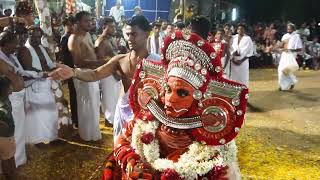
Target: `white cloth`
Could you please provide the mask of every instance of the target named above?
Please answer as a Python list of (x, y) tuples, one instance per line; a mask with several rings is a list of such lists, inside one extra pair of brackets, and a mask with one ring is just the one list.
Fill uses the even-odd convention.
[[(243, 36), (239, 44), (238, 41), (239, 35), (237, 34), (238, 35), (234, 35), (231, 41), (230, 53), (232, 54), (237, 51), (240, 55), (241, 56), (234, 57), (239, 60), (245, 57), (251, 57), (253, 54), (253, 43), (250, 37), (246, 35)], [(249, 59), (245, 60), (241, 65), (237, 65), (232, 62), (231, 61), (230, 68), (230, 72), (229, 77), (228, 79), (241, 83), (247, 86), (248, 88), (249, 82)]]
[[(113, 133), (114, 137), (114, 141), (115, 143), (118, 136), (119, 136), (125, 126), (125, 124), (129, 122), (132, 118), (133, 114), (132, 110), (129, 104), (129, 91), (127, 91), (124, 96), (120, 97), (118, 101), (116, 107), (114, 119)], [(146, 59), (146, 60), (155, 61), (160, 61), (160, 59), (161, 59), (159, 55), (151, 53)]]
[(283, 36), (281, 40), (283, 42), (287, 42), (288, 44), (288, 49), (294, 49), (292, 50), (301, 49), (303, 48), (303, 44), (299, 34), (295, 32), (294, 32), (290, 34), (288, 33)]
[(16, 144), (15, 161), (17, 167), (26, 163), (27, 160), (25, 146), (26, 141), (25, 130), (25, 122), (26, 118), (25, 107), (25, 89), (22, 90), (18, 92), (13, 92), (9, 97), (12, 107), (12, 113), (14, 121), (15, 127), (14, 135)]
[(230, 58), (228, 61), (227, 56), (225, 56), (221, 58), (221, 62), (223, 67), (224, 67), (223, 77), (228, 79), (230, 74), (230, 65), (231, 67)]
[[(27, 42), (26, 41), (25, 46), (29, 49), (32, 59), (32, 67), (39, 70), (42, 70), (42, 68), (40, 60), (36, 52), (32, 46), (30, 44), (28, 39)], [(39, 45), (39, 47), (41, 51), (45, 58), (47, 64), (50, 69), (54, 68), (55, 66), (53, 62), (45, 49), (42, 45)]]
[(117, 138), (122, 132), (122, 130), (125, 126), (125, 124), (132, 120), (133, 114), (132, 110), (129, 104), (129, 91), (127, 91), (124, 96), (120, 99), (119, 100), (116, 106), (115, 115), (115, 120), (113, 128), (114, 138), (114, 142), (116, 142)]
[[(288, 90), (290, 89), (292, 85), (294, 85), (298, 82), (296, 76), (292, 73), (295, 71), (289, 71), (285, 73), (283, 71), (285, 68), (295, 63), (297, 65), (296, 59), (297, 53), (293, 52), (282, 52), (278, 68), (278, 80), (279, 86), (281, 90)], [(287, 43), (287, 47), (289, 50), (293, 50), (302, 49), (303, 47), (302, 41), (299, 34), (295, 32), (294, 32), (290, 34), (288, 33), (283, 36), (281, 40), (282, 42)]]
[(232, 163), (228, 165), (227, 176), (229, 180), (241, 180), (241, 175), (238, 163), (239, 162), (236, 161), (232, 162)]
[[(26, 88), (26, 106), (25, 104), (26, 114), (25, 130), (26, 136), (26, 143), (37, 144), (37, 143), (48, 142), (55, 140), (58, 136), (58, 110), (54, 96), (51, 87), (52, 81), (47, 79), (42, 79), (33, 82), (30, 86)], [(32, 66), (37, 69), (42, 70), (39, 58), (36, 52), (31, 45), (26, 45), (31, 55), (32, 59)], [(53, 68), (53, 63), (44, 48), (40, 46), (42, 52), (45, 57), (48, 66)]]
[(58, 111), (53, 93), (52, 94), (51, 85), (52, 81), (47, 79), (45, 79), (36, 81), (30, 86), (26, 88), (26, 121), (25, 125), (26, 131), (26, 143), (37, 144), (37, 143), (48, 142), (55, 140), (58, 136)]
[(110, 10), (109, 16), (113, 16), (114, 17), (116, 22), (119, 23), (121, 20), (121, 16), (125, 16), (124, 8), (125, 7), (121, 6), (120, 7), (118, 10), (117, 6), (113, 6)]
[(85, 82), (77, 79), (73, 79), (76, 91), (77, 97), (78, 120), (78, 127), (80, 138), (86, 141), (96, 141), (102, 138), (99, 125), (100, 111), (99, 112), (100, 102), (100, 96), (99, 81), (93, 82)]
[(158, 41), (158, 50), (156, 44), (156, 39), (154, 34), (152, 34), (149, 39), (150, 49), (150, 53), (159, 54), (161, 53), (161, 47), (163, 42), (163, 38), (160, 33), (160, 36), (159, 34)]
[(101, 98), (101, 107), (105, 117), (109, 122), (109, 123), (113, 124), (114, 120), (114, 115), (117, 102), (118, 101), (121, 87), (120, 81), (119, 81), (112, 75), (110, 76), (105, 78), (101, 80), (100, 79)]
[[(22, 90), (18, 92), (13, 92), (13, 93), (9, 95), (9, 97), (12, 107), (12, 115), (14, 120), (15, 128), (14, 135), (16, 144), (15, 161), (17, 167), (21, 165), (26, 163), (27, 160), (25, 148), (25, 120), (26, 116), (25, 111), (25, 89)], [(15, 55), (10, 55), (10, 57), (7, 57), (0, 49), (0, 59), (1, 59), (8, 63), (10, 66), (14, 67), (16, 72), (22, 72), (24, 71), (21, 65), (17, 59)]]

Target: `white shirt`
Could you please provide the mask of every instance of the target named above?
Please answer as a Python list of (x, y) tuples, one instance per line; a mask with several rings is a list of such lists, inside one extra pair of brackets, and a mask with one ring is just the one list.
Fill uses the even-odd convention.
[(124, 9), (123, 5), (122, 7), (121, 5), (119, 9), (118, 10), (117, 6), (113, 6), (110, 10), (109, 16), (113, 16), (114, 17), (116, 22), (119, 23), (121, 20), (121, 16), (125, 16)]
[(281, 40), (283, 42), (288, 41), (288, 49), (296, 50), (297, 49), (301, 49), (303, 48), (303, 44), (299, 34), (295, 32), (291, 33), (288, 33), (283, 36)]

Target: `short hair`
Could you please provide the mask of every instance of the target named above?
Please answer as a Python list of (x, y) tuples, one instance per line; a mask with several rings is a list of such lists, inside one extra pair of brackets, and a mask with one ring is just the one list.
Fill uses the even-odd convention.
[(67, 15), (69, 16), (66, 16), (62, 22), (62, 25), (65, 26), (69, 24), (74, 24), (75, 22), (75, 18), (71, 15)]
[(141, 12), (142, 10), (140, 6), (135, 6), (134, 9), (134, 11), (140, 10)]
[(240, 24), (237, 24), (237, 28), (242, 27), (245, 29), (243, 30), (247, 30), (247, 28), (246, 24), (242, 23), (238, 23)]
[(169, 26), (173, 26), (175, 25), (170, 22), (169, 23), (168, 21), (167, 26), (171, 25)]
[(115, 19), (111, 16), (107, 16), (109, 17), (104, 17), (101, 22), (102, 27), (103, 25), (107, 25), (111, 23), (115, 23)]
[(225, 33), (224, 32), (224, 30), (220, 28), (217, 29), (216, 28), (213, 32), (213, 35), (215, 35), (219, 32)]
[(223, 27), (223, 28), (228, 27), (230, 28), (232, 26), (228, 23), (225, 23)]
[(176, 22), (175, 26), (179, 29), (184, 29), (186, 26), (184, 22)]
[(206, 17), (202, 16), (196, 16), (192, 18), (190, 23), (192, 32), (196, 33), (197, 34), (203, 38), (203, 39), (207, 39), (207, 37), (211, 27), (211, 23), (210, 22)]
[(5, 13), (9, 11), (11, 11), (12, 14), (12, 9), (5, 9), (3, 12)]
[(81, 11), (79, 12), (75, 15), (75, 19), (77, 23), (78, 22), (85, 16), (91, 16), (91, 14), (89, 12), (85, 11)]
[(42, 35), (44, 34), (41, 28), (39, 27), (41, 26), (30, 25), (32, 26), (28, 26), (27, 30), (28, 28), (28, 34), (30, 35), (31, 34), (35, 31), (39, 31)]
[(159, 20), (152, 22), (151, 26), (152, 24), (152, 28), (153, 27), (157, 26), (160, 27), (162, 26), (162, 22)]
[(13, 33), (8, 31), (2, 31), (4, 32), (0, 33), (0, 46), (2, 47), (6, 45), (8, 43), (10, 43), (14, 41), (15, 40), (17, 40), (17, 36)]
[(150, 25), (148, 20), (143, 16), (141, 15), (137, 15), (126, 21), (126, 24), (130, 26), (137, 26), (142, 30), (146, 32), (150, 32), (152, 29), (151, 25)]
[(292, 23), (288, 23), (287, 26), (289, 26), (294, 30), (296, 30), (296, 26)]

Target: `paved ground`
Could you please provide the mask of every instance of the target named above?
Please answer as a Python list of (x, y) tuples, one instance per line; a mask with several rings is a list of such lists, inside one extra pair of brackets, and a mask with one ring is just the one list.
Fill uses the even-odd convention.
[[(243, 179), (260, 179), (307, 180), (311, 179), (320, 180), (320, 87), (320, 71), (302, 71), (298, 72), (299, 83), (293, 92), (281, 92), (277, 91), (277, 77), (276, 70), (272, 69), (259, 69), (250, 71), (251, 84), (250, 82), (250, 106), (248, 112), (246, 121), (237, 140), (239, 150), (238, 154), (241, 171), (243, 175)], [(78, 180), (99, 179), (100, 175), (99, 166), (103, 164), (106, 154), (111, 151), (111, 129), (103, 128), (103, 141), (96, 143), (87, 143), (80, 140), (76, 137), (71, 138), (45, 148), (39, 148), (32, 146), (28, 146), (28, 163), (19, 169), (19, 179), (28, 180), (46, 179), (53, 180), (76, 179)]]

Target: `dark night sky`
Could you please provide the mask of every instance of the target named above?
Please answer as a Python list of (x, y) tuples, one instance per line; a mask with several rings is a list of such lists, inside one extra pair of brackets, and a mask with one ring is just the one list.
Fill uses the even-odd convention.
[(320, 0), (228, 0), (240, 5), (240, 16), (245, 18), (247, 20), (255, 22), (260, 21), (268, 21), (272, 20), (285, 18), (286, 20), (290, 20), (294, 22), (299, 22), (307, 20), (315, 19), (320, 20)]

